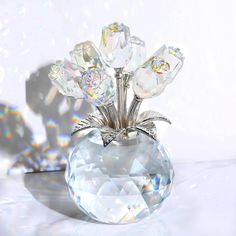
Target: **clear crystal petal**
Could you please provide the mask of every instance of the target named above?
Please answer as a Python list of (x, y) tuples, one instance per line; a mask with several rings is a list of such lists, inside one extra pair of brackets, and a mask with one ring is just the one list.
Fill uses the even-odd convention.
[(169, 74), (166, 79), (168, 83), (172, 82), (182, 67), (184, 58), (182, 53), (181, 53), (179, 48), (170, 47), (166, 47), (164, 44), (154, 55), (156, 57), (156, 61), (164, 61), (166, 65), (168, 65)]
[(134, 71), (135, 70), (141, 65), (144, 63), (146, 55), (146, 51), (145, 42), (138, 38), (139, 37), (133, 36), (131, 38), (132, 52), (132, 56), (128, 64), (125, 68), (125, 71), (130, 72)]
[(82, 73), (90, 68), (104, 68), (107, 66), (106, 65), (102, 58), (101, 54), (94, 44), (90, 41), (85, 41), (87, 42), (78, 43), (80, 44), (75, 45), (74, 49), (70, 52), (71, 60), (73, 63), (77, 65)]
[(174, 79), (181, 68), (183, 64), (183, 56), (179, 49), (171, 47), (166, 47), (164, 44), (160, 49), (155, 52), (152, 57), (151, 57), (142, 65), (135, 71), (133, 82), (133, 88), (134, 92), (138, 97), (143, 98), (149, 98), (160, 95), (164, 90), (167, 84), (171, 83)]
[(84, 96), (80, 88), (78, 83), (76, 81), (78, 76), (78, 72), (73, 66), (71, 63), (65, 60), (66, 61), (58, 61), (53, 65), (52, 65), (50, 70), (49, 77), (54, 85), (56, 86), (60, 93), (61, 93), (66, 96), (70, 96), (76, 98), (83, 98)]
[(130, 32), (129, 27), (128, 27), (123, 24), (113, 23), (108, 26), (103, 28), (102, 32), (102, 36), (100, 45), (100, 49), (102, 52), (106, 61), (111, 67), (116, 68), (122, 68), (128, 64), (130, 59), (132, 55), (132, 48), (130, 40)]

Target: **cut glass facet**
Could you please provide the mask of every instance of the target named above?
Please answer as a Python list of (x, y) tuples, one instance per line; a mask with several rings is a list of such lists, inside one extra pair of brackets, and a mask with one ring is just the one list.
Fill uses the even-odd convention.
[(93, 130), (78, 143), (69, 157), (66, 173), (66, 179), (69, 191), (74, 201), (81, 210), (94, 219), (102, 222), (119, 224), (135, 222), (140, 220), (150, 214), (156, 209), (160, 207), (162, 202), (170, 193), (172, 183), (174, 174), (172, 166), (169, 160), (169, 155), (163, 146), (157, 141), (155, 141), (142, 134), (131, 133), (132, 137), (126, 140), (119, 139), (111, 143), (104, 149), (101, 137), (99, 130)]

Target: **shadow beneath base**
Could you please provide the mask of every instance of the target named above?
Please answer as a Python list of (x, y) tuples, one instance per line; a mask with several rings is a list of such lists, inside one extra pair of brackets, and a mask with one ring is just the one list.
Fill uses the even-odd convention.
[(57, 172), (51, 172), (33, 173), (25, 174), (24, 179), (24, 185), (29, 191), (35, 199), (47, 207), (62, 214), (79, 220), (86, 221), (92, 223), (98, 223), (90, 218), (81, 211), (78, 208), (72, 200), (69, 195), (64, 177), (64, 171), (59, 171)]

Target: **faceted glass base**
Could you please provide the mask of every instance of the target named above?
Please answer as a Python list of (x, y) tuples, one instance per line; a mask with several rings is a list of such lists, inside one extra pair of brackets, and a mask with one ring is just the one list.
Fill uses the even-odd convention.
[(165, 148), (157, 141), (155, 141), (145, 135), (133, 133), (132, 137), (126, 140), (121, 139), (111, 142), (108, 146), (104, 148), (100, 134), (98, 130), (93, 130), (82, 139), (80, 141), (74, 149), (69, 158), (65, 176), (69, 191), (74, 201), (81, 210), (95, 220), (107, 223), (121, 224), (135, 222), (149, 215), (160, 206), (164, 199), (170, 194), (174, 173)]

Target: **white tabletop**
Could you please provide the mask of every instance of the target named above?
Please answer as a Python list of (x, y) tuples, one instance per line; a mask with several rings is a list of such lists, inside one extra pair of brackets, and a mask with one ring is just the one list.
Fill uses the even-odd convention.
[(126, 225), (112, 225), (102, 224), (91, 220), (80, 211), (74, 204), (70, 198), (67, 191), (64, 179), (64, 172), (58, 172), (18, 175), (7, 177), (2, 177), (0, 181), (0, 236), (9, 236), (22, 235), (26, 236), (37, 235), (43, 236), (47, 235), (92, 236), (119, 236), (123, 234), (127, 235), (164, 236), (236, 236), (236, 190), (234, 180), (236, 177), (236, 160), (230, 160), (228, 161), (188, 163), (175, 163), (175, 168), (176, 176), (171, 197), (165, 201), (162, 208), (151, 216), (138, 223)]

